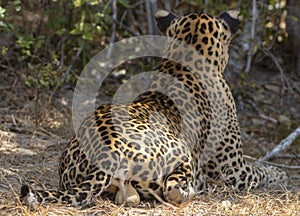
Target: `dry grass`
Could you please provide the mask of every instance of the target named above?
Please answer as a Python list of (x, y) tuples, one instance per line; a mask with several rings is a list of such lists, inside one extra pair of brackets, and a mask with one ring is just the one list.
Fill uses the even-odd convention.
[(289, 192), (279, 194), (267, 193), (240, 195), (226, 195), (223, 193), (218, 193), (207, 195), (199, 195), (189, 205), (182, 209), (172, 209), (159, 204), (142, 203), (138, 208), (132, 208), (121, 206), (117, 206), (107, 200), (97, 200), (96, 206), (83, 210), (76, 208), (57, 204), (53, 204), (46, 206), (37, 208), (35, 211), (31, 212), (24, 206), (20, 204), (17, 197), (12, 193), (0, 193), (1, 197), (0, 210), (0, 215), (294, 215), (296, 216), (300, 214), (300, 202), (299, 200), (300, 194), (293, 194)]
[(121, 206), (117, 206), (108, 200), (96, 200), (96, 206), (84, 210), (64, 205), (54, 204), (39, 207), (35, 211), (31, 212), (19, 202), (18, 194), (23, 181), (29, 181), (38, 187), (55, 188), (58, 184), (58, 176), (57, 172), (59, 155), (63, 147), (63, 140), (58, 137), (49, 135), (46, 131), (40, 129), (35, 131), (34, 136), (24, 134), (22, 135), (11, 132), (0, 131), (0, 140), (1, 144), (0, 151), (0, 215), (296, 215), (300, 215), (300, 193), (292, 184), (293, 193), (284, 189), (281, 190), (265, 191), (243, 194), (236, 194), (228, 191), (216, 192), (209, 194), (198, 195), (189, 205), (182, 209), (174, 209), (155, 202), (150, 203), (144, 202), (137, 208), (132, 208)]

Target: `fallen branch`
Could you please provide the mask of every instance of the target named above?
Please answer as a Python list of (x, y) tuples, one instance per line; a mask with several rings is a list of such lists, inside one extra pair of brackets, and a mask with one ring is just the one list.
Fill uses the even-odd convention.
[(258, 160), (257, 158), (254, 158), (250, 156), (246, 155), (243, 156), (243, 157), (250, 160), (254, 161), (254, 162), (266, 164), (282, 168), (294, 170), (300, 170), (300, 166), (292, 166), (276, 163), (275, 163), (267, 161)]
[(275, 156), (274, 155), (274, 159), (284, 159), (299, 160), (300, 159), (300, 155), (294, 154), (279, 154)]
[(299, 127), (287, 137), (278, 144), (272, 151), (267, 153), (264, 158), (261, 159), (261, 161), (265, 161), (270, 159), (279, 154), (279, 152), (280, 152), (290, 146), (293, 142), (300, 134), (300, 127)]

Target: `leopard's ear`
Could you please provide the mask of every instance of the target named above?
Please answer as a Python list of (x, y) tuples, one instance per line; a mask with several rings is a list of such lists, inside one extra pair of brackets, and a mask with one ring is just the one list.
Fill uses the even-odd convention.
[(160, 31), (164, 34), (172, 21), (176, 18), (177, 18), (177, 16), (170, 12), (165, 10), (158, 10), (154, 15), (157, 22), (157, 25)]
[(239, 29), (242, 20), (242, 16), (240, 16), (240, 10), (238, 9), (230, 9), (230, 10), (223, 12), (218, 16), (221, 19), (225, 21), (225, 22), (228, 26), (229, 27), (232, 34), (236, 34)]

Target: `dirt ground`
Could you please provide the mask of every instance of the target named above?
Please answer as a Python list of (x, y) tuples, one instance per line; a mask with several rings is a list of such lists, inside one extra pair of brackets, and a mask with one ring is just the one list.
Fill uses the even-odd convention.
[[(292, 166), (300, 166), (300, 136), (295, 140), (291, 146), (279, 155), (276, 160), (270, 161), (286, 166), (285, 170), (289, 173), (289, 185), (285, 188), (268, 189), (238, 194), (225, 190), (221, 192), (212, 192), (208, 194), (197, 195), (195, 199), (186, 207), (181, 209), (174, 209), (155, 202), (144, 202), (137, 208), (118, 206), (107, 200), (97, 200), (96, 206), (88, 209), (81, 209), (55, 204), (40, 207), (32, 212), (21, 204), (18, 197), (22, 183), (27, 182), (38, 187), (53, 188), (58, 188), (58, 159), (64, 147), (73, 133), (71, 115), (72, 90), (46, 91), (41, 91), (37, 100), (35, 88), (25, 88), (17, 74), (8, 72), (0, 72), (0, 183), (0, 215), (296, 215), (300, 215), (300, 170)], [(274, 78), (259, 83), (253, 78), (244, 83), (236, 82), (232, 87), (239, 111), (239, 116), (246, 154), (258, 159), (263, 156), (300, 125), (300, 79), (291, 79), (290, 92), (283, 91), (279, 76), (271, 76)]]

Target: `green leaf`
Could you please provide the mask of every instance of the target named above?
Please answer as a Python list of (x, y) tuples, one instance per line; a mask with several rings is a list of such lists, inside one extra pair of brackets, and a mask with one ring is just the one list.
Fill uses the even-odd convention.
[(128, 9), (132, 7), (131, 6), (128, 2), (127, 0), (118, 0), (118, 3), (122, 5), (124, 7)]
[(6, 9), (1, 7), (0, 5), (0, 17), (1, 19), (5, 18)]
[(16, 12), (22, 11), (21, 10), (21, 0), (14, 0), (13, 2), (12, 0), (12, 5), (13, 5)]
[(2, 21), (0, 21), (0, 27), (4, 27), (2, 28), (7, 29), (7, 27), (8, 27), (6, 23)]
[(89, 40), (89, 41), (93, 40), (93, 34), (89, 32), (85, 32), (82, 36), (83, 39), (85, 40)]
[(83, 5), (84, 1), (82, 0), (74, 0), (73, 3), (75, 7), (76, 8), (81, 7)]
[(87, 0), (87, 1), (89, 4), (94, 6), (98, 4), (100, 2), (97, 0)]
[(8, 49), (8, 47), (7, 46), (3, 46), (1, 49), (1, 55), (3, 56), (7, 53)]
[(70, 34), (75, 35), (80, 35), (82, 32), (78, 29), (80, 28), (75, 27), (77, 28), (72, 29), (70, 32)]

